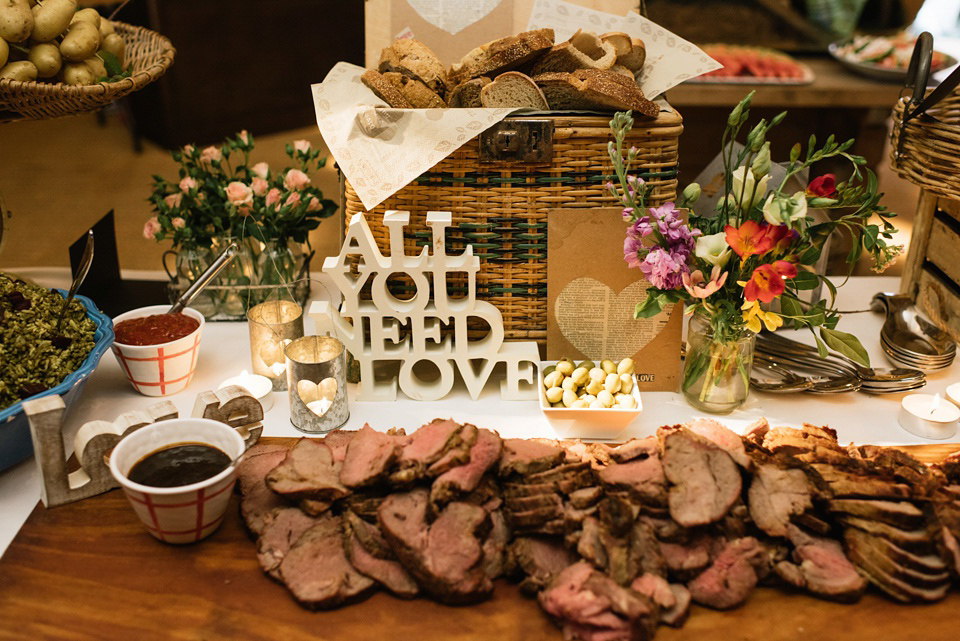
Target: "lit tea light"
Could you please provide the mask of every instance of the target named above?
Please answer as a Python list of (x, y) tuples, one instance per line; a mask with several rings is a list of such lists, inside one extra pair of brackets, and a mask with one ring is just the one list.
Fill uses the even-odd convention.
[(273, 384), (271, 380), (264, 376), (249, 373), (244, 369), (240, 375), (235, 376), (224, 381), (219, 385), (219, 389), (234, 385), (238, 386), (244, 389), (260, 403), (264, 412), (272, 408), (274, 403), (273, 390)]
[(899, 423), (901, 427), (912, 434), (929, 439), (942, 440), (954, 436), (960, 423), (960, 407), (953, 404), (943, 402), (939, 394), (933, 396), (926, 394), (909, 394), (902, 401), (899, 416)]
[(287, 389), (286, 365), (284, 351), (287, 345), (304, 334), (302, 308), (292, 301), (271, 300), (251, 308), (247, 314), (249, 328), (253, 373), (270, 378), (274, 391), (283, 391)]

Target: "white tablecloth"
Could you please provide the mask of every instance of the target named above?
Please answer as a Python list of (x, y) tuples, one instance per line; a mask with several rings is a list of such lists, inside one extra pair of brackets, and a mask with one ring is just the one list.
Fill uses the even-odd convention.
[[(753, 392), (744, 407), (721, 420), (736, 430), (763, 415), (773, 423), (791, 425), (807, 422), (834, 427), (843, 442), (898, 444), (930, 442), (903, 431), (896, 419), (903, 394), (876, 396), (854, 393), (827, 396), (802, 394), (777, 395)], [(353, 401), (353, 388), (350, 392), (350, 418), (344, 428), (359, 429), (365, 422), (382, 431), (395, 426), (413, 429), (436, 417), (449, 417), (498, 431), (504, 437), (554, 437), (554, 433), (535, 402), (506, 402), (499, 399), (498, 385), (491, 381), (479, 400), (472, 401), (461, 384), (443, 401), (424, 403), (401, 399), (393, 403), (363, 403)], [(184, 415), (189, 415), (198, 392), (217, 388), (221, 381), (250, 367), (249, 341), (246, 323), (208, 323), (205, 328), (196, 375), (188, 391), (168, 397)], [(123, 412), (141, 409), (156, 401), (138, 394), (130, 386), (112, 355), (106, 354), (89, 382), (82, 397), (67, 419), (65, 438), (72, 451), (72, 439), (81, 424), (94, 419), (112, 420)], [(39, 500), (39, 478), (32, 459), (0, 473), (0, 553), (5, 550)], [(649, 436), (661, 425), (680, 423), (700, 414), (685, 403), (679, 394), (663, 392), (643, 394), (643, 413), (630, 426), (622, 438)], [(897, 291), (899, 279), (887, 277), (856, 277), (840, 289), (839, 308), (851, 310), (868, 309), (871, 297), (878, 291)], [(886, 365), (878, 340), (882, 316), (871, 312), (847, 315), (839, 327), (859, 336), (875, 364)], [(275, 405), (264, 417), (264, 435), (293, 437), (301, 435), (290, 423), (288, 399), (285, 392), (275, 392)], [(928, 377), (928, 384), (922, 392), (943, 394), (950, 383), (960, 381), (960, 363)], [(29, 274), (46, 286), (61, 286), (67, 275), (58, 270), (36, 270)], [(790, 332), (802, 340), (810, 340), (809, 332)], [(307, 319), (306, 332), (313, 333), (313, 322)], [(318, 297), (324, 293), (323, 287), (316, 287)]]

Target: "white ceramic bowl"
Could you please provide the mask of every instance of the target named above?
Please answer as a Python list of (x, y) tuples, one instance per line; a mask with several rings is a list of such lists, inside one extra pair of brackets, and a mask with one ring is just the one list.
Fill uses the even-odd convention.
[(223, 423), (207, 419), (187, 418), (168, 420), (146, 426), (122, 438), (112, 451), (109, 462), (111, 473), (120, 484), (132, 507), (151, 535), (164, 542), (178, 544), (197, 542), (214, 532), (223, 520), (236, 478), (236, 466), (232, 465), (218, 474), (203, 481), (185, 486), (163, 488), (143, 485), (130, 480), (128, 475), (135, 464), (150, 454), (170, 446), (183, 443), (200, 443), (214, 446), (235, 460), (246, 450), (244, 440), (235, 429)]
[(545, 368), (556, 365), (556, 361), (542, 361), (539, 366), (538, 379), (540, 407), (557, 436), (561, 438), (579, 438), (587, 440), (616, 440), (642, 412), (642, 401), (637, 384), (636, 376), (632, 375), (634, 384), (631, 394), (637, 403), (637, 407), (629, 409), (625, 408), (553, 408), (546, 399), (543, 381), (543, 372)]
[[(148, 396), (165, 396), (178, 393), (186, 389), (190, 383), (195, 370), (199, 352), (199, 347), (205, 322), (202, 314), (192, 308), (184, 308), (183, 313), (199, 321), (199, 326), (194, 332), (182, 338), (162, 344), (141, 346), (121, 344), (115, 341), (111, 348), (121, 367), (130, 382), (137, 391)], [(135, 309), (113, 318), (114, 327), (125, 320), (166, 313), (169, 305), (157, 305)]]

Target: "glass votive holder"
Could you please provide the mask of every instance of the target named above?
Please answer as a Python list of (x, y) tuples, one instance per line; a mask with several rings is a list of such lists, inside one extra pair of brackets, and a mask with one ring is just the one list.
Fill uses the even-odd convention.
[(291, 412), (291, 423), (300, 431), (311, 433), (324, 433), (342, 426), (349, 419), (346, 372), (346, 351), (344, 345), (335, 338), (327, 336), (307, 336), (295, 340), (286, 346), (285, 351), (287, 383)]
[(282, 300), (271, 300), (258, 305), (248, 310), (247, 315), (250, 337), (252, 365), (253, 373), (266, 377), (271, 380), (274, 391), (287, 391), (286, 360), (284, 354), (285, 347), (292, 341), (304, 336), (303, 309), (294, 302)]

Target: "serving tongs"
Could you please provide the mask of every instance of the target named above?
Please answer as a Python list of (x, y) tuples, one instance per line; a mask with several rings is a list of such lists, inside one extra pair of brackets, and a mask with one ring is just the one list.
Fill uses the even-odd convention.
[(179, 297), (169, 309), (167, 313), (179, 313), (205, 288), (210, 284), (229, 263), (239, 251), (238, 243), (231, 243), (204, 272), (200, 274), (187, 290)]
[(88, 232), (85, 247), (79, 263), (77, 273), (75, 274), (66, 298), (60, 312), (54, 332), (55, 337), (61, 336), (60, 331), (65, 315), (70, 303), (74, 298), (78, 289), (85, 279), (90, 269), (94, 255), (94, 233), (91, 228)]

